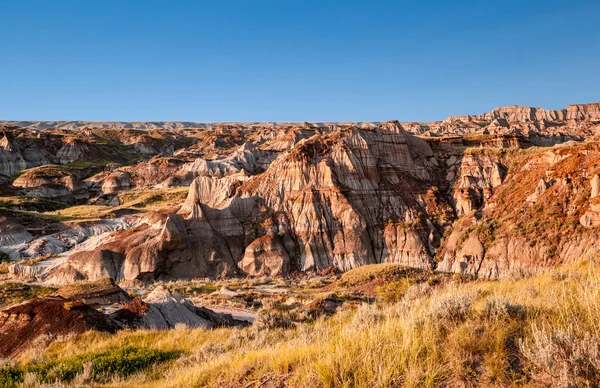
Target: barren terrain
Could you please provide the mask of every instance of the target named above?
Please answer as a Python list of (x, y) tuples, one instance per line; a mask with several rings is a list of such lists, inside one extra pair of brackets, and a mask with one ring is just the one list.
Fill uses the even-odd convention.
[(600, 373), (597, 255), (600, 243), (600, 103), (574, 105), (558, 110), (511, 106), (478, 115), (458, 116), (431, 123), (398, 122), (370, 123), (0, 122), (0, 359), (0, 386), (37, 386), (45, 384), (125, 386), (229, 386), (236, 387), (307, 386), (597, 386)]

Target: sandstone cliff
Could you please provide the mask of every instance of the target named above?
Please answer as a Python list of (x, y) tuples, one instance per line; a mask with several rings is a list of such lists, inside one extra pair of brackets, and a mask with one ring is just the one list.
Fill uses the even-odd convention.
[[(198, 277), (281, 275), (334, 268), (344, 271), (366, 264), (386, 262), (484, 277), (498, 277), (527, 272), (575, 259), (598, 248), (597, 228), (600, 224), (600, 171), (594, 161), (600, 156), (595, 140), (600, 127), (598, 104), (586, 104), (555, 111), (509, 106), (481, 115), (452, 117), (436, 123), (290, 123), (216, 124), (192, 127), (176, 125), (154, 130), (126, 129), (43, 130), (8, 128), (0, 143), (0, 164), (12, 189), (27, 197), (42, 197), (66, 204), (94, 204), (108, 221), (55, 222), (63, 228), (42, 232), (12, 216), (0, 221), (0, 244), (14, 258), (34, 258), (50, 254), (59, 256), (31, 266), (19, 264), (11, 267), (12, 274), (55, 283), (101, 278), (150, 280)], [(185, 201), (167, 201), (169, 190), (179, 186), (190, 187)], [(145, 189), (156, 193), (143, 200), (125, 200), (144, 196)]]

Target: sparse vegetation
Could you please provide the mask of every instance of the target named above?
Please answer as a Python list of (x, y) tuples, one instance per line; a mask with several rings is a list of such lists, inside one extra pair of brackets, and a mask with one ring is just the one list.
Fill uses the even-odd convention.
[(157, 210), (162, 208), (179, 206), (185, 200), (189, 187), (178, 187), (174, 188), (161, 190), (131, 190), (118, 193), (118, 196), (122, 203), (118, 206), (84, 205), (73, 206), (62, 210), (42, 214), (43, 216), (52, 217), (60, 217), (64, 219), (82, 221), (106, 218), (114, 218), (119, 211), (139, 212)]
[(476, 230), (477, 235), (482, 244), (486, 247), (489, 247), (494, 241), (496, 237), (495, 233), (498, 228), (498, 222), (492, 219), (486, 219), (477, 225)]
[(340, 284), (346, 286), (357, 285), (375, 280), (379, 280), (387, 282), (409, 277), (421, 271), (420, 270), (396, 264), (375, 264), (373, 265), (368, 265), (356, 268), (346, 272), (340, 277)]
[(11, 363), (6, 362), (2, 363), (0, 360), (0, 386), (4, 388), (9, 388), (18, 387), (23, 380), (24, 374), (22, 370), (15, 365)]
[(0, 283), (0, 308), (6, 307), (23, 302), (24, 301), (38, 297), (42, 297), (50, 295), (56, 291), (56, 288), (36, 285), (11, 282)]
[(377, 297), (381, 299), (387, 303), (392, 303), (397, 302), (402, 299), (402, 298), (407, 291), (409, 287), (412, 283), (412, 279), (406, 278), (399, 281), (393, 281), (378, 287), (377, 292)]
[[(57, 337), (41, 352), (26, 352), (20, 356), (16, 365), (2, 367), (3, 376), (20, 382), (32, 372), (41, 382), (84, 380), (85, 375), (98, 385), (119, 379), (122, 384), (153, 387), (206, 386), (252, 386), (268, 380), (281, 385), (304, 387), (326, 386), (333, 387), (448, 386), (503, 386), (535, 384), (546, 386), (597, 386), (600, 361), (600, 273), (597, 260), (593, 258), (560, 269), (561, 277), (550, 271), (527, 279), (459, 282), (446, 278), (436, 283), (398, 280), (399, 295), (386, 303), (364, 303), (356, 309), (342, 309), (332, 316), (322, 316), (313, 321), (291, 324), (274, 309), (264, 311), (257, 325), (243, 329), (219, 329), (211, 331), (185, 328), (169, 331), (123, 331), (115, 335), (91, 332), (62, 339)], [(401, 274), (387, 264), (349, 274), (354, 283), (373, 278), (374, 274)]]
[(12, 384), (22, 382), (26, 374), (35, 376), (37, 382), (49, 384), (70, 382), (82, 375), (91, 381), (105, 382), (115, 378), (125, 378), (139, 371), (150, 367), (179, 357), (180, 352), (174, 351), (163, 351), (140, 347), (126, 346), (112, 348), (99, 352), (84, 353), (58, 360), (53, 360), (27, 364), (21, 367), (9, 366), (0, 367), (0, 378), (6, 376), (7, 381)]
[(100, 291), (109, 289), (115, 287), (115, 283), (109, 278), (104, 278), (94, 281), (84, 281), (72, 283), (61, 287), (56, 293), (57, 296), (60, 296), (66, 299), (71, 299), (76, 298), (81, 295), (92, 295)]
[(20, 210), (40, 212), (54, 211), (66, 208), (68, 206), (61, 202), (51, 200), (43, 198), (27, 197), (20, 196), (18, 197), (0, 197), (0, 207), (15, 210)]
[(551, 383), (556, 386), (567, 387), (600, 386), (600, 345), (598, 338), (587, 332), (576, 332), (573, 327), (558, 329), (546, 326), (542, 327), (534, 326), (531, 330), (531, 338), (520, 341), (520, 350), (527, 361), (531, 364), (535, 371), (534, 378), (541, 383)]

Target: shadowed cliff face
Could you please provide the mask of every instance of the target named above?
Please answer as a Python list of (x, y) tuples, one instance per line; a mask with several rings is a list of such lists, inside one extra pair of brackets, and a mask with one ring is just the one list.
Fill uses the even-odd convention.
[[(578, 258), (598, 246), (596, 226), (600, 225), (598, 149), (594, 140), (600, 128), (597, 103), (554, 111), (515, 107), (500, 108), (484, 115), (449, 118), (443, 122), (424, 124), (387, 123), (312, 125), (222, 125), (214, 128), (165, 131), (138, 131), (86, 130), (69, 141), (63, 131), (42, 131), (42, 138), (56, 142), (54, 158), (11, 179), (11, 186), (29, 196), (96, 205), (81, 224), (78, 206), (61, 211), (60, 216), (70, 217), (58, 232), (37, 234), (19, 223), (19, 214), (10, 214), (0, 226), (0, 240), (6, 243), (2, 248), (14, 258), (32, 258), (50, 252), (59, 256), (31, 266), (17, 264), (11, 267), (12, 274), (57, 283), (104, 277), (141, 280), (248, 275), (285, 275), (299, 271), (320, 271), (333, 267), (343, 271), (371, 263), (397, 263), (413, 267), (489, 277), (507, 276), (515, 272), (534, 272), (543, 267)], [(20, 168), (12, 152), (30, 141), (30, 131), (13, 129), (2, 144), (4, 169)], [(103, 164), (103, 171), (62, 167), (88, 160), (90, 152), (117, 160), (131, 152), (132, 158)], [(177, 200), (170, 189), (190, 185), (186, 200)], [(451, 136), (431, 137), (440, 131)]]

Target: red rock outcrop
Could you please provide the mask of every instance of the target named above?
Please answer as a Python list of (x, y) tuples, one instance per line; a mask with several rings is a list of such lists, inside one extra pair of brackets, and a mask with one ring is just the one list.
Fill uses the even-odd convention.
[(16, 306), (0, 311), (0, 356), (4, 358), (13, 357), (23, 351), (41, 335), (64, 335), (72, 333), (81, 333), (92, 330), (114, 333), (118, 330), (118, 326), (104, 314), (80, 302), (71, 302), (61, 297), (52, 297), (32, 300)]

